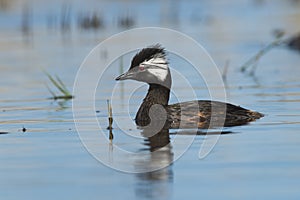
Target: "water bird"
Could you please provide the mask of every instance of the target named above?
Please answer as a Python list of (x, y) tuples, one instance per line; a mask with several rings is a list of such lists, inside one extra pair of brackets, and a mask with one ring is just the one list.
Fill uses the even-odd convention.
[(194, 127), (206, 129), (208, 128), (236, 126), (243, 125), (256, 120), (264, 116), (264, 115), (258, 112), (250, 110), (228, 103), (209, 100), (196, 100), (171, 104), (169, 104), (170, 91), (172, 83), (171, 75), (167, 58), (166, 50), (161, 45), (158, 44), (141, 49), (133, 58), (129, 70), (114, 79), (118, 81), (129, 79), (147, 83), (149, 86), (148, 92), (137, 112), (135, 119), (136, 124), (139, 126), (147, 126), (153, 122), (162, 122), (170, 128), (185, 128)]

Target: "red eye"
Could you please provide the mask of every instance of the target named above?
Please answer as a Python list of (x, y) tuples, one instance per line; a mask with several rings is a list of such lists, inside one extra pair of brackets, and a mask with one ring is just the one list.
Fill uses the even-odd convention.
[(139, 64), (139, 69), (140, 71), (144, 71), (145, 70), (144, 66), (140, 65)]

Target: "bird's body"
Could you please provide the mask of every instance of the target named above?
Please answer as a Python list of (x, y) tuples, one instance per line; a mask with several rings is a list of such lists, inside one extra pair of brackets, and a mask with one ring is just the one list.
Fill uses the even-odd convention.
[[(167, 107), (167, 111), (169, 115), (168, 121), (171, 122), (170, 125), (171, 128), (186, 127), (196, 127), (195, 124), (196, 124), (198, 128), (205, 128), (227, 127), (234, 126), (243, 125), (260, 118), (263, 116), (262, 114), (257, 112), (248, 110), (238, 106), (232, 104), (215, 101), (203, 100), (198, 100), (196, 101), (191, 101), (180, 103), (172, 104)], [(181, 119), (176, 115), (181, 114)]]
[(157, 45), (155, 46), (146, 48), (139, 52), (133, 59), (129, 71), (116, 78), (116, 80), (120, 80), (131, 79), (149, 83), (149, 90), (138, 111), (135, 120), (137, 125), (142, 126), (146, 126), (155, 121), (163, 122), (164, 126), (166, 125), (170, 128), (212, 128), (226, 126), (224, 127), (242, 125), (260, 118), (263, 117), (263, 114), (227, 103), (215, 101), (203, 100), (199, 100), (184, 102), (173, 104), (168, 104), (172, 80), (165, 53), (164, 49)]

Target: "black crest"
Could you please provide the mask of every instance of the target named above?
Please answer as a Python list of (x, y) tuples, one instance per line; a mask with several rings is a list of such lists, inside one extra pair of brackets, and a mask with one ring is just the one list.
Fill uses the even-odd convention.
[(130, 69), (137, 66), (141, 63), (145, 61), (149, 60), (155, 56), (158, 55), (164, 57), (166, 56), (165, 50), (160, 44), (156, 44), (156, 45), (151, 46), (143, 49), (134, 56), (131, 63)]

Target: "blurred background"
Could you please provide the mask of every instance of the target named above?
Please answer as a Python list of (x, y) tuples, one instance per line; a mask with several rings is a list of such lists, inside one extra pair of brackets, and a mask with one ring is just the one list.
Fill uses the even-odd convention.
[[(1, 0), (0, 4), (1, 60), (3, 67), (20, 67), (20, 70), (30, 70), (41, 67), (57, 71), (67, 68), (72, 74), (76, 71), (87, 53), (97, 44), (112, 35), (131, 28), (150, 26), (154, 26), (170, 28), (180, 31), (190, 36), (201, 44), (207, 49), (219, 66), (224, 66), (228, 59), (231, 65), (241, 65), (261, 48), (274, 40), (274, 31), (284, 31), (288, 37), (297, 34), (299, 25), (299, 4), (297, 0), (277, 1), (260, 0), (226, 1), (213, 2), (207, 1), (182, 1), (174, 0), (162, 1), (96, 1), (90, 0), (86, 1), (67, 1), (15, 0), (9, 1)], [(17, 76), (22, 71), (15, 70), (13, 75)]]

